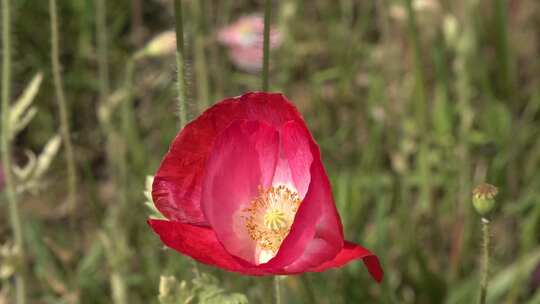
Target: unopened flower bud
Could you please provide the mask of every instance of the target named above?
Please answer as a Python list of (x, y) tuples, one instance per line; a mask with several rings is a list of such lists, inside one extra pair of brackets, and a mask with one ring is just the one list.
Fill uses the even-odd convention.
[(158, 57), (169, 56), (175, 54), (176, 48), (176, 35), (175, 31), (167, 31), (158, 35), (154, 38), (141, 50), (135, 55), (136, 58), (151, 57)]
[(486, 183), (482, 183), (476, 187), (473, 191), (473, 205), (477, 212), (483, 217), (489, 214), (492, 210), (495, 204), (495, 197), (498, 193), (498, 189), (494, 186), (490, 184)]

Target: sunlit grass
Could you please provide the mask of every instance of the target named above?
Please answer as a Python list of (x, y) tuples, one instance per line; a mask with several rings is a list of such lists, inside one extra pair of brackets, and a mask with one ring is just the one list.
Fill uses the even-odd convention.
[[(511, 7), (504, 1), (314, 1), (274, 1), (271, 20), (285, 32), (284, 46), (272, 52), (269, 64), (271, 89), (284, 92), (299, 107), (319, 144), (334, 187), (334, 196), (348, 237), (373, 249), (382, 259), (386, 277), (382, 285), (373, 284), (359, 263), (323, 273), (289, 277), (281, 281), (281, 296), (288, 303), (375, 303), (472, 303), (478, 299), (480, 276), (481, 225), (471, 206), (472, 186), (486, 180), (499, 188), (498, 204), (491, 220), (492, 250), (488, 303), (533, 303), (540, 298), (540, 291), (530, 289), (530, 273), (539, 264), (540, 194), (540, 76), (538, 63), (539, 5), (535, 0), (518, 1)], [(95, 2), (58, 1), (62, 49), (60, 53), (71, 134), (79, 173), (77, 207), (72, 214), (62, 214), (58, 208), (69, 194), (63, 158), (57, 156), (40, 182), (38, 194), (26, 192), (18, 196), (26, 244), (27, 290), (31, 302), (102, 303), (115, 302), (156, 303), (161, 275), (173, 275), (190, 286), (197, 285), (190, 260), (163, 248), (145, 223), (149, 213), (144, 204), (145, 176), (153, 174), (178, 129), (177, 70), (174, 53), (134, 60), (140, 46), (130, 40), (131, 1), (100, 1), (107, 14), (96, 11)], [(264, 1), (182, 1), (183, 9), (185, 95), (180, 113), (186, 113), (182, 123), (215, 101), (261, 87), (262, 75), (245, 73), (235, 68), (215, 38), (218, 29), (244, 14), (263, 11)], [(47, 20), (48, 1), (11, 1), (13, 14), (12, 95), (18, 96), (38, 69), (44, 71), (43, 85), (33, 104), (39, 109), (34, 119), (12, 142), (11, 157), (20, 165), (26, 161), (24, 149), (40, 150), (59, 127), (49, 54), (49, 33), (37, 20)], [(213, 275), (212, 286), (230, 293), (243, 293), (251, 303), (272, 303), (272, 279), (243, 277), (202, 266), (200, 272)], [(143, 1), (142, 34), (145, 42), (175, 27), (173, 1)], [(6, 219), (0, 225), (1, 243), (14, 237)], [(14, 292), (13, 285), (1, 277), (1, 288)], [(67, 229), (66, 222), (72, 215), (76, 220), (75, 229)], [(2, 197), (2, 215), (7, 219), (7, 202)]]

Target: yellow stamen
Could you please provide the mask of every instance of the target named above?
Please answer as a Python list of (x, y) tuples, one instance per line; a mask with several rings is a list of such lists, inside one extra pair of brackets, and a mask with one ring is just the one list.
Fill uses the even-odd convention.
[(297, 192), (283, 185), (271, 187), (265, 190), (259, 189), (259, 196), (250, 203), (249, 207), (243, 210), (247, 214), (244, 216), (245, 222), (245, 226), (250, 237), (257, 242), (257, 246), (264, 254), (259, 257), (259, 262), (265, 262), (272, 258), (277, 252), (281, 244), (290, 231), (296, 213), (301, 202)]
[(265, 226), (273, 231), (278, 231), (282, 228), (284, 228), (287, 224), (286, 220), (286, 216), (284, 212), (278, 209), (269, 209), (264, 215), (264, 224)]

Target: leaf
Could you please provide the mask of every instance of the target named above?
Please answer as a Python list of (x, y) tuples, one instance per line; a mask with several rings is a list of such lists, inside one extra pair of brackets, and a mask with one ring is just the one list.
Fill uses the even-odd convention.
[(202, 273), (199, 278), (193, 279), (194, 289), (201, 304), (242, 304), (249, 303), (245, 295), (238, 293), (229, 293), (223, 288), (219, 286), (219, 281), (214, 277), (208, 274)]
[[(514, 282), (522, 277), (522, 274), (528, 272), (540, 262), (540, 247), (538, 247), (512, 264), (501, 270), (495, 275), (490, 278), (487, 299), (487, 303), (501, 303), (503, 296), (514, 286)], [(479, 277), (476, 275), (472, 275), (461, 283), (450, 289), (450, 293), (445, 302), (446, 304), (461, 303), (470, 303), (478, 298), (479, 284)]]
[(514, 286), (514, 282), (522, 277), (523, 273), (529, 273), (540, 261), (540, 248), (537, 248), (532, 251), (498, 273), (490, 282), (487, 300), (488, 303), (499, 303), (504, 295)]
[(25, 89), (20, 97), (16, 100), (11, 109), (10, 113), (10, 139), (12, 139), (16, 134), (27, 126), (30, 121), (35, 115), (36, 109), (31, 106), (38, 92), (42, 82), (43, 77), (42, 73), (37, 73), (30, 82)]
[(61, 142), (61, 138), (58, 134), (50, 138), (40, 154), (37, 159), (36, 168), (32, 178), (36, 180), (40, 179), (50, 166), (52, 161), (56, 155), (60, 147)]
[(160, 304), (187, 304), (192, 303), (193, 296), (190, 291), (187, 287), (187, 283), (184, 281), (178, 282), (174, 276), (161, 276), (160, 279), (159, 290), (159, 294), (158, 299)]
[(158, 301), (162, 304), (187, 304), (191, 303), (208, 304), (248, 304), (247, 296), (239, 293), (229, 293), (219, 285), (218, 279), (206, 273), (201, 273), (200, 275), (193, 279), (189, 287), (186, 281), (179, 282), (174, 276), (161, 276), (160, 280)]
[(29, 180), (36, 166), (37, 158), (35, 154), (31, 151), (29, 150), (25, 150), (25, 153), (28, 159), (27, 163), (21, 167), (17, 166), (19, 165), (14, 164), (12, 168), (15, 175), (18, 179), (22, 181), (26, 181)]
[(153, 176), (149, 175), (146, 178), (145, 185), (145, 189), (143, 192), (145, 196), (146, 200), (144, 203), (146, 207), (150, 210), (150, 214), (149, 216), (154, 219), (166, 219), (159, 211), (155, 206), (153, 202), (152, 196), (152, 192)]

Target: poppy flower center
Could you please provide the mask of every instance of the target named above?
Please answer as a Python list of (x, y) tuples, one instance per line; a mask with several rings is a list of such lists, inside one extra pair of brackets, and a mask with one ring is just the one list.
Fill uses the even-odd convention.
[(253, 240), (257, 243), (257, 259), (259, 263), (265, 263), (276, 255), (283, 241), (290, 231), (296, 213), (301, 202), (297, 192), (283, 185), (273, 186), (267, 189), (260, 189), (259, 194), (249, 205), (244, 211), (245, 226), (249, 236)]

